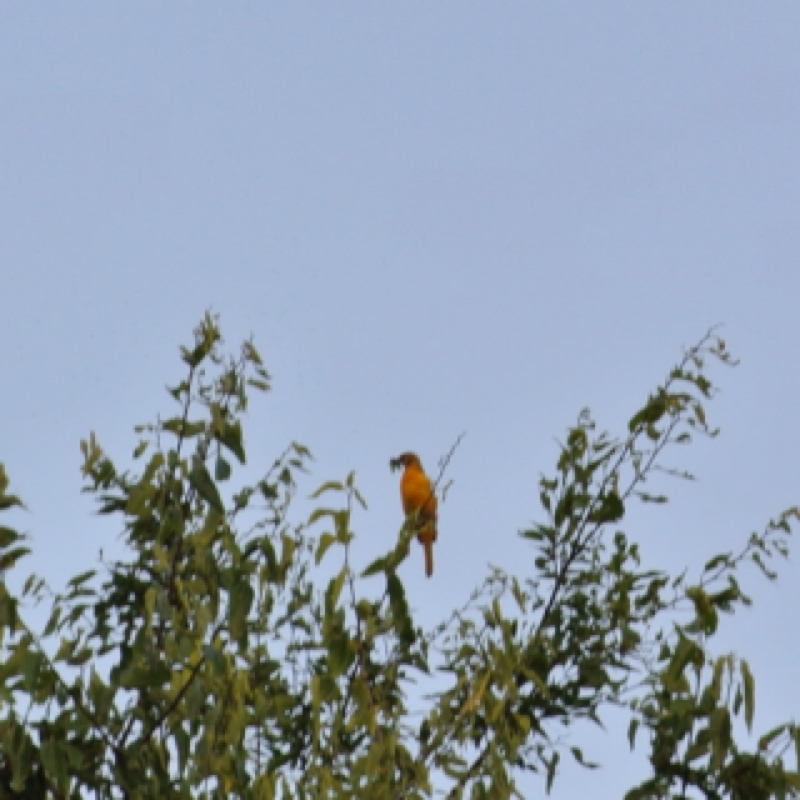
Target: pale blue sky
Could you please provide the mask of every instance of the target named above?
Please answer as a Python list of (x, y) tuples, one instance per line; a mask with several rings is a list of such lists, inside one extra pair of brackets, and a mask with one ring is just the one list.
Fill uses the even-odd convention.
[[(0, 330), (3, 376), (0, 458), (31, 511), (14, 519), (34, 536), (33, 566), (59, 586), (117, 540), (80, 490), (78, 441), (92, 430), (121, 465), (135, 443), (131, 427), (169, 409), (163, 385), (180, 377), (177, 349), (208, 307), (220, 313), (229, 348), (252, 332), (275, 379), (275, 392), (252, 406), (247, 451), (253, 466), (267, 466), (290, 439), (306, 443), (318, 458), (304, 491), (353, 469), (371, 508), (357, 519), (356, 563), (365, 564), (393, 542), (402, 519), (389, 457), (414, 448), (431, 468), (463, 429), (469, 431), (449, 471), (455, 482), (442, 512), (435, 579), (426, 582), (418, 549), (404, 569), (411, 601), (427, 624), (441, 619), (483, 578), (489, 561), (524, 574), (534, 555), (515, 533), (538, 517), (538, 475), (552, 470), (557, 438), (587, 404), (603, 426), (617, 432), (688, 345), (717, 322), (742, 366), (716, 373), (724, 390), (712, 411), (723, 435), (681, 454), (701, 479), (694, 485), (672, 485), (673, 504), (633, 518), (627, 528), (652, 565), (700, 565), (712, 552), (735, 548), (774, 513), (800, 500), (797, 397), (800, 338), (800, 6), (795, 3), (471, 3), (158, 3), (4, 4), (0, 11)], [(795, 715), (799, 699), (794, 618), (800, 596), (796, 563), (790, 562), (775, 586), (750, 576), (755, 608), (727, 622), (723, 645), (751, 659), (759, 690), (759, 729)], [(618, 797), (640, 772), (617, 731), (588, 752), (609, 759), (600, 776), (567, 766), (552, 797)]]

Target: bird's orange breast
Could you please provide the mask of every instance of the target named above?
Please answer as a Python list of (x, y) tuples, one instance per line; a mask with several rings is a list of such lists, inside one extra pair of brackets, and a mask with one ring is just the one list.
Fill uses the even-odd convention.
[(421, 519), (429, 519), (435, 517), (437, 504), (430, 481), (423, 471), (410, 465), (403, 474), (401, 482), (401, 493), (404, 512), (408, 515), (419, 510)]

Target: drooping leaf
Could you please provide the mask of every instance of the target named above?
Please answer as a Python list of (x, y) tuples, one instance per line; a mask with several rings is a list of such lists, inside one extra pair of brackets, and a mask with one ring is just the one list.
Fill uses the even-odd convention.
[(220, 482), (227, 481), (231, 475), (231, 466), (222, 456), (218, 456), (215, 460), (215, 479)]
[(199, 458), (195, 458), (191, 471), (189, 473), (188, 478), (191, 485), (197, 492), (212, 508), (221, 513), (224, 513), (224, 506), (220, 494), (205, 465)]
[(247, 618), (250, 612), (254, 598), (254, 590), (247, 580), (238, 580), (231, 589), (229, 611), (229, 624), (232, 639), (242, 645), (246, 644), (247, 626)]

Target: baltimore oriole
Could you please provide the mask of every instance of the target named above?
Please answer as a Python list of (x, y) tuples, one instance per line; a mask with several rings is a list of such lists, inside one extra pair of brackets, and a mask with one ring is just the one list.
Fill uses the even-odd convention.
[(433, 543), (437, 538), (436, 518), (437, 514), (437, 501), (432, 483), (426, 475), (419, 458), (415, 453), (407, 452), (390, 461), (391, 468), (405, 467), (400, 483), (401, 498), (404, 512), (407, 516), (414, 515), (415, 529), (418, 539), (423, 546), (425, 554), (425, 571), (429, 578), (433, 572)]

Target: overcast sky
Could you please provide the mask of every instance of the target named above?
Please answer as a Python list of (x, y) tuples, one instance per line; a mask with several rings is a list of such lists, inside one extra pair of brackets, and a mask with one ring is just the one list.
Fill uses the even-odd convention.
[[(114, 544), (118, 530), (93, 516), (91, 499), (81, 494), (79, 441), (91, 431), (123, 468), (135, 443), (132, 427), (171, 410), (163, 386), (183, 377), (177, 350), (208, 308), (220, 314), (229, 350), (252, 333), (274, 378), (274, 392), (251, 406), (247, 444), (251, 464), (265, 468), (291, 439), (309, 445), (317, 460), (302, 493), (354, 469), (370, 509), (356, 518), (356, 564), (364, 565), (393, 543), (402, 520), (390, 457), (412, 448), (431, 469), (463, 430), (468, 431), (448, 473), (455, 482), (442, 509), (434, 578), (426, 581), (418, 547), (403, 569), (410, 600), (424, 624), (433, 624), (464, 600), (492, 563), (529, 576), (534, 553), (516, 532), (539, 518), (538, 477), (553, 470), (558, 438), (587, 405), (603, 427), (618, 432), (687, 346), (718, 322), (741, 367), (714, 372), (724, 390), (710, 411), (723, 434), (675, 455), (676, 463), (699, 473), (695, 484), (670, 484), (673, 504), (634, 516), (626, 529), (652, 566), (698, 566), (719, 550), (736, 549), (771, 516), (799, 500), (798, 354), (800, 350), (800, 5), (788, 2), (432, 3), (5, 3), (0, 10), (0, 328), (3, 380), (0, 401), (0, 458), (30, 511), (13, 519), (33, 536), (34, 556), (27, 563), (58, 587)], [(727, 621), (719, 646), (749, 658), (757, 680), (759, 731), (796, 715), (798, 706), (796, 615), (800, 594), (796, 558), (773, 585), (747, 573), (755, 607)], [(607, 762), (600, 775), (567, 764), (551, 796), (614, 798), (645, 772), (614, 727), (584, 751)]]

